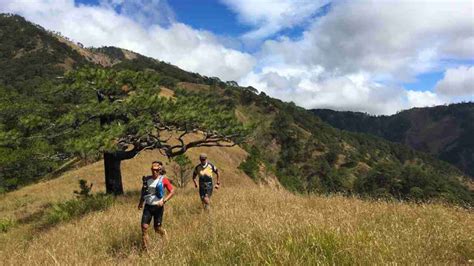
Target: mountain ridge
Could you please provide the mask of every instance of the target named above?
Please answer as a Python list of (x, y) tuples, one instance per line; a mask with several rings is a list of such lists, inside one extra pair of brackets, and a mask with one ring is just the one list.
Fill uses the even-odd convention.
[(471, 138), (474, 134), (474, 127), (471, 121), (474, 121), (474, 103), (469, 102), (423, 108), (414, 108), (402, 111), (390, 116), (373, 116), (358, 112), (341, 112), (325, 109), (315, 109), (311, 111), (326, 122), (339, 129), (375, 135), (386, 139), (390, 141), (401, 143), (409, 146), (417, 150), (431, 154), (442, 160), (446, 161), (455, 165), (473, 178), (474, 176), (474, 158), (471, 157), (474, 152), (474, 143)]

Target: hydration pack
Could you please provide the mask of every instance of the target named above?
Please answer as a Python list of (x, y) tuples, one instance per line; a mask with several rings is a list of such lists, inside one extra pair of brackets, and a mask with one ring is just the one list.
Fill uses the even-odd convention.
[[(155, 193), (155, 194), (158, 199), (160, 199), (164, 197), (164, 192), (163, 181), (164, 175), (160, 175), (158, 179), (158, 182), (156, 186)], [(148, 180), (153, 179), (151, 176), (144, 176), (142, 177), (144, 192), (145, 190), (147, 195), (149, 192)]]

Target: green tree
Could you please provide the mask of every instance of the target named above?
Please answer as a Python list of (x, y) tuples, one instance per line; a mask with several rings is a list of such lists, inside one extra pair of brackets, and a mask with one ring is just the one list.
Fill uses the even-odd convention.
[(188, 150), (195, 147), (212, 146), (233, 146), (243, 139), (244, 129), (235, 118), (233, 111), (215, 104), (214, 99), (197, 95), (168, 99), (159, 96), (159, 75), (152, 71), (139, 72), (89, 68), (67, 73), (64, 78), (64, 84), (57, 89), (58, 101), (64, 103), (57, 108), (64, 114), (56, 121), (54, 130), (62, 136), (67, 135), (68, 139), (66, 145), (68, 149), (81, 156), (85, 157), (102, 153), (104, 162), (106, 193), (123, 194), (121, 171), (121, 161), (133, 158), (144, 149), (158, 149), (169, 158), (184, 154)]
[[(34, 180), (40, 176), (45, 175), (57, 166), (63, 154), (57, 152), (57, 145), (42, 138), (35, 138), (38, 133), (51, 126), (49, 106), (47, 103), (40, 103), (37, 99), (20, 94), (13, 90), (6, 89), (0, 86), (0, 189), (11, 190)], [(42, 97), (47, 102), (47, 96), (42, 86), (37, 89), (38, 97)]]
[(174, 163), (175, 163), (172, 167), (173, 173), (175, 174), (178, 179), (178, 186), (182, 188), (186, 186), (190, 179), (192, 169), (192, 165), (191, 161), (184, 153), (173, 158)]

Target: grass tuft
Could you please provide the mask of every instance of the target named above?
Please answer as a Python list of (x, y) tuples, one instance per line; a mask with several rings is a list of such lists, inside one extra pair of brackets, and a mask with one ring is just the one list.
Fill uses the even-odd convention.
[(16, 225), (16, 223), (13, 219), (9, 218), (2, 218), (4, 219), (0, 219), (0, 232), (5, 233), (9, 231), (10, 229)]

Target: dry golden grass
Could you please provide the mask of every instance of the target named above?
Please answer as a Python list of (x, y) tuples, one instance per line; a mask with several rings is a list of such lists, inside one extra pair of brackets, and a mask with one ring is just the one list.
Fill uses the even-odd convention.
[(160, 91), (159, 95), (162, 97), (164, 97), (168, 99), (172, 99), (176, 98), (174, 96), (174, 91), (169, 89), (165, 87), (160, 87)]
[[(163, 240), (152, 233), (152, 246), (148, 255), (140, 251), (140, 212), (136, 209), (138, 193), (130, 193), (117, 199), (116, 203), (108, 210), (89, 214), (72, 222), (61, 224), (47, 230), (34, 230), (33, 222), (18, 225), (8, 232), (0, 235), (0, 257), (5, 265), (21, 263), (36, 264), (154, 264), (162, 263), (179, 264), (282, 264), (286, 265), (327, 264), (384, 264), (388, 263), (445, 264), (462, 264), (474, 259), (474, 214), (469, 210), (434, 204), (421, 205), (402, 203), (374, 202), (337, 196), (329, 197), (294, 195), (286, 191), (257, 186), (235, 168), (245, 157), (245, 152), (238, 148), (225, 149), (215, 148), (205, 150), (214, 163), (221, 169), (223, 177), (223, 188), (214, 192), (211, 213), (201, 212), (197, 191), (190, 186), (179, 190), (176, 196), (167, 204), (164, 219), (164, 225), (170, 235), (169, 240)], [(9, 194), (0, 199), (2, 216), (17, 217), (16, 208), (28, 212), (41, 209), (44, 204), (66, 197), (72, 197), (72, 190), (76, 188), (77, 175), (94, 182), (97, 190), (103, 189), (101, 177), (101, 162), (71, 172), (58, 179), (30, 186)], [(127, 191), (137, 191), (140, 185), (139, 176), (148, 173), (149, 162), (159, 157), (157, 152), (147, 152), (123, 165), (124, 184)], [(190, 152), (190, 157), (195, 160), (201, 149)], [(24, 195), (31, 195), (30, 201)]]
[(177, 85), (177, 87), (183, 89), (187, 91), (197, 92), (210, 91), (210, 86), (208, 85), (194, 83), (186, 82), (179, 82)]

